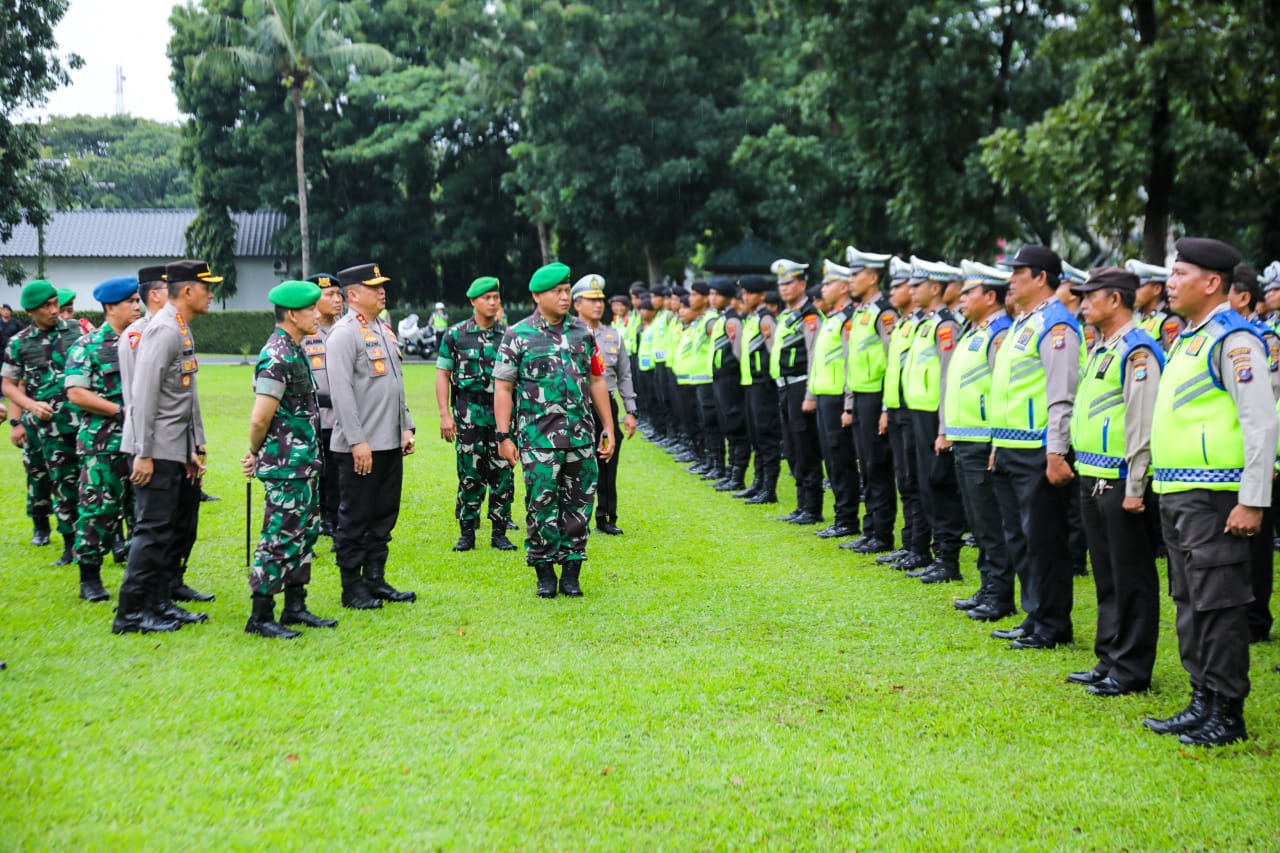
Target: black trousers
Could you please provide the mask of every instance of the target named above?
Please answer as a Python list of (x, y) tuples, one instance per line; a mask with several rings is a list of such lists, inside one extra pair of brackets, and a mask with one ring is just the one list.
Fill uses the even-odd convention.
[(817, 415), (818, 431), (823, 458), (834, 499), (834, 519), (837, 524), (845, 524), (860, 532), (859, 513), (861, 487), (852, 430), (841, 425), (844, 406), (843, 395), (822, 395), (817, 397)]
[(1258, 642), (1268, 639), (1273, 622), (1270, 604), (1274, 588), (1274, 552), (1273, 541), (1275, 525), (1276, 508), (1280, 503), (1280, 478), (1273, 480), (1272, 493), (1272, 506), (1264, 510), (1260, 534), (1250, 539), (1250, 554), (1251, 576), (1254, 599), (1248, 610), (1248, 620), (1251, 641)]
[(981, 578), (979, 596), (999, 608), (1013, 607), (1014, 572), (1004, 532), (1000, 507), (993, 476), (988, 469), (991, 445), (985, 442), (961, 441), (953, 445), (955, 470), (970, 529), (978, 543), (977, 565)]
[(966, 520), (963, 503), (957, 478), (953, 452), (936, 453), (934, 448), (939, 428), (939, 417), (936, 411), (912, 411), (912, 438), (916, 461), (921, 501), (927, 523), (932, 532), (934, 551), (940, 560), (953, 567), (957, 566)]
[(1223, 532), (1227, 518), (1238, 499), (1238, 493), (1202, 490), (1163, 494), (1160, 498), (1161, 523), (1168, 553), (1169, 591), (1176, 605), (1176, 623), (1181, 661), (1192, 683), (1230, 699), (1242, 699), (1250, 693), (1249, 664), (1248, 608), (1253, 599), (1248, 541)]
[(183, 565), (197, 534), (200, 486), (187, 477), (186, 465), (175, 461), (156, 459), (153, 463), (153, 477), (146, 486), (135, 486), (135, 513), (132, 542), (120, 593), (125, 602), (120, 607), (134, 609), (148, 602), (155, 589), (168, 589), (181, 579)]
[(721, 432), (727, 445), (729, 467), (745, 469), (749, 463), (751, 454), (751, 444), (748, 438), (745, 408), (745, 391), (736, 373), (715, 378), (711, 386), (713, 392)]
[(340, 494), (339, 523), (334, 536), (337, 564), (342, 569), (384, 568), (389, 552), (388, 545), (399, 514), (403, 476), (403, 453), (398, 449), (372, 452), (372, 471), (366, 476), (356, 476), (352, 453), (338, 453)]
[[(1052, 641), (1067, 642), (1073, 638), (1071, 611), (1073, 603), (1073, 574), (1067, 532), (1068, 503), (1075, 498), (1077, 486), (1072, 482), (1058, 488), (1050, 484), (1045, 474), (1046, 452), (1044, 448), (997, 448), (996, 453), (996, 488), (1009, 490), (1009, 495), (1001, 495), (1002, 518), (1007, 534), (1012, 520), (1004, 514), (1007, 509), (1013, 513), (1025, 542), (1025, 567), (1018, 572), (1023, 586), (1024, 630)], [(1009, 541), (1010, 555), (1016, 559), (1018, 547)]]
[(647, 381), (651, 406), (650, 414), (650, 420), (656, 435), (660, 438), (669, 437), (671, 433), (670, 412), (670, 402), (667, 397), (665, 383), (663, 377), (665, 366), (660, 363), (655, 363), (653, 369), (647, 372)]
[(782, 436), (777, 387), (770, 378), (746, 386), (746, 406), (748, 433), (755, 456), (755, 475), (768, 474), (776, 478), (780, 471)]
[(881, 392), (867, 393), (853, 394), (853, 438), (861, 479), (861, 486), (865, 503), (864, 532), (870, 537), (893, 543), (897, 512), (897, 497), (895, 488), (893, 459), (888, 435), (879, 434), (879, 421), (882, 408), (882, 396)]
[(685, 420), (682, 414), (681, 386), (677, 383), (674, 372), (665, 365), (660, 365), (657, 369), (668, 402), (670, 431), (683, 440), (687, 439), (688, 435), (685, 428)]
[(339, 461), (331, 448), (332, 429), (323, 429), (321, 433), (321, 444), (324, 465), (320, 481), (320, 507), (322, 520), (326, 521), (332, 526), (336, 528), (339, 502)]
[(1094, 646), (1099, 669), (1124, 685), (1146, 685), (1150, 683), (1157, 650), (1159, 623), (1159, 581), (1150, 528), (1160, 523), (1149, 499), (1143, 501), (1148, 509), (1140, 515), (1123, 510), (1125, 483), (1123, 479), (1103, 479), (1085, 476), (1080, 478), (1079, 485), (1084, 525), (1095, 582), (1097, 601), (1097, 629)]
[(901, 536), (903, 548), (926, 557), (930, 556), (930, 533), (921, 502), (917, 469), (914, 448), (912, 419), (907, 409), (888, 409), (888, 433), (895, 478), (903, 509), (903, 527)]
[(805, 413), (802, 408), (806, 393), (806, 382), (800, 381), (778, 387), (780, 416), (783, 432), (783, 452), (796, 482), (797, 508), (817, 516), (822, 516), (823, 497), (822, 484), (822, 457), (819, 440), (816, 413)]
[(725, 463), (725, 438), (721, 428), (716, 401), (715, 392), (711, 382), (692, 386), (695, 390), (698, 413), (698, 421), (702, 438), (702, 448), (704, 456), (717, 470), (723, 470)]
[(1074, 573), (1083, 573), (1087, 570), (1089, 553), (1082, 515), (1082, 495), (1078, 492), (1068, 503), (1067, 529), (1070, 557)]
[[(596, 506), (597, 522), (615, 523), (617, 519), (617, 476), (621, 447), (624, 439), (622, 427), (618, 419), (618, 409), (616, 399), (610, 394), (610, 404), (614, 421), (614, 452), (608, 461), (598, 460), (598, 476), (596, 496)], [(599, 447), (602, 428), (597, 421), (595, 432), (595, 446)]]

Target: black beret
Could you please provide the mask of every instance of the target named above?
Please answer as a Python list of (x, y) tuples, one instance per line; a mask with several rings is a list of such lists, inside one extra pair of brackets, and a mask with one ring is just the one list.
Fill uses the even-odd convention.
[(664, 297), (668, 296), (668, 289), (663, 285), (659, 284), (652, 287), (650, 291), (651, 296)]
[(771, 276), (757, 275), (748, 275), (741, 278), (739, 283), (743, 291), (753, 293), (764, 293), (770, 290), (774, 284), (774, 278)]
[(684, 293), (679, 296), (680, 304), (683, 307), (690, 307), (689, 293)]
[(821, 298), (823, 289), (822, 285), (816, 285), (809, 287), (806, 291), (806, 295), (809, 299), (814, 300)]
[(1218, 240), (1210, 238), (1184, 237), (1174, 243), (1178, 261), (1189, 263), (1206, 270), (1225, 273), (1230, 273), (1242, 259), (1240, 253), (1230, 245)]
[(147, 266), (138, 270), (137, 278), (140, 284), (145, 284), (149, 282), (165, 282), (165, 265), (156, 265), (154, 266)]
[(737, 284), (733, 279), (725, 277), (713, 277), (708, 283), (709, 289), (723, 296), (731, 298), (736, 294), (737, 288)]
[(623, 294), (616, 294), (609, 298), (609, 303), (621, 303), (629, 305), (630, 303), (630, 296)]
[(1085, 283), (1072, 286), (1071, 291), (1076, 294), (1082, 295), (1096, 290), (1109, 289), (1132, 292), (1136, 292), (1139, 285), (1139, 280), (1137, 275), (1123, 268), (1111, 266), (1091, 269)]
[(699, 279), (694, 281), (690, 286), (691, 291), (703, 295), (708, 295), (711, 289), (707, 281)]
[(634, 295), (643, 294), (649, 292), (646, 283), (642, 281), (634, 281), (629, 288), (629, 292)]
[(1060, 256), (1047, 247), (1040, 245), (1026, 245), (1021, 248), (1013, 259), (1005, 263), (1011, 268), (1026, 267), (1033, 267), (1043, 270), (1056, 277), (1060, 277), (1062, 273), (1062, 265)]
[(764, 303), (771, 305), (782, 305), (783, 301), (780, 295), (775, 291), (771, 291), (765, 295)]
[(670, 288), (670, 295), (680, 297), (686, 296), (689, 292), (682, 284), (673, 284)]
[(640, 310), (655, 310), (651, 299), (647, 294), (641, 298), (640, 305)]
[(307, 281), (317, 285), (322, 289), (334, 286), (339, 286), (339, 282), (336, 275), (329, 273), (318, 273), (306, 278)]

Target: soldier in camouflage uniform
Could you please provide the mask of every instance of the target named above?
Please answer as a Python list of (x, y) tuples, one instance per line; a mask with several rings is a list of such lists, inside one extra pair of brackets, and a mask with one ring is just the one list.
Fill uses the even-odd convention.
[[(555, 263), (540, 268), (531, 278), (530, 289), (537, 307), (533, 314), (506, 330), (495, 367), (495, 415), (500, 453), (509, 463), (523, 465), (526, 491), (527, 562), (535, 568), (539, 597), (554, 598), (557, 589), (556, 562), (563, 566), (558, 589), (567, 596), (580, 597), (579, 575), (585, 552), (598, 473), (592, 407), (602, 426), (598, 454), (604, 461), (612, 456), (614, 427), (602, 361), (590, 329), (580, 321), (567, 318), (570, 301), (570, 270), (565, 264)], [(508, 434), (515, 414), (515, 440)]]
[(80, 598), (92, 602), (107, 601), (109, 596), (103, 586), (100, 575), (103, 558), (113, 542), (124, 540), (123, 522), (126, 517), (132, 520), (133, 508), (129, 457), (120, 450), (125, 411), (119, 362), (120, 335), (141, 313), (136, 277), (113, 278), (95, 287), (94, 296), (103, 306), (106, 320), (99, 329), (81, 337), (69, 352), (64, 380), (69, 402), (80, 410), (80, 426), (75, 447), (81, 461), (78, 492), (79, 507), (76, 525), (75, 556), (80, 568)]
[(475, 534), (486, 489), (489, 493), (489, 518), (492, 523), (491, 547), (501, 550), (516, 550), (506, 536), (514, 492), (514, 477), (511, 465), (499, 455), (497, 442), (494, 438), (493, 369), (498, 347), (506, 331), (506, 325), (497, 319), (501, 304), (498, 278), (481, 276), (472, 283), (466, 293), (474, 308), (474, 316), (447, 329), (441, 337), (436, 376), (436, 395), (441, 421), (441, 438), (456, 443), (458, 486), (456, 513), (461, 533), (453, 551), (469, 551), (475, 547)]
[(23, 410), (20, 423), (12, 426), (12, 440), (16, 443), (24, 439), (29, 450), (23, 457), (36, 481), (30, 493), (32, 510), (37, 512), (44, 488), (40, 483), (41, 476), (47, 476), (58, 528), (64, 539), (64, 552), (55, 565), (70, 565), (74, 560), (74, 529), (77, 513), (77, 486), (79, 469), (75, 446), (78, 418), (74, 407), (67, 406), (64, 374), (67, 352), (81, 335), (79, 326), (59, 318), (59, 296), (51, 283), (36, 279), (22, 290), (21, 303), (31, 318), (32, 324), (11, 338), (2, 370), (4, 396)]
[[(255, 402), (250, 421), (249, 452), (241, 461), (246, 477), (256, 476), (264, 483), (265, 501), (262, 535), (249, 576), (253, 609), (244, 631), (269, 638), (291, 639), (300, 633), (283, 626), (296, 623), (312, 627), (335, 627), (337, 622), (312, 615), (305, 607), (306, 585), (310, 580), (313, 552), (320, 528), (319, 483), (323, 463), (319, 444), (321, 425), (315, 382), (302, 342), (304, 337), (316, 335), (320, 315), (315, 305), (321, 297), (321, 287), (307, 281), (286, 281), (273, 288), (267, 296), (275, 307), (276, 328), (260, 352), (254, 379)], [(285, 605), (279, 624), (274, 618), (274, 595), (284, 589)]]

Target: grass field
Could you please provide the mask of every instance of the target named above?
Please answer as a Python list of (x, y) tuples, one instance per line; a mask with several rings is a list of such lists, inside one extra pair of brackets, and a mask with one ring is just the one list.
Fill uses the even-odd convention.
[[(333, 558), (323, 539), (308, 605), (341, 625), (282, 643), (245, 635), (244, 486), (235, 464), (246, 442), (250, 368), (209, 365), (200, 375), (211, 450), (208, 489), (223, 500), (204, 505), (190, 582), (217, 595), (211, 622), (168, 635), (111, 635), (111, 606), (79, 602), (73, 569), (48, 567), (59, 547), (30, 548), (18, 452), (6, 442), (0, 452), (0, 546), (4, 550), (0, 602), (0, 706), (0, 848), (7, 849), (815, 849), (1277, 849), (1280, 845), (1280, 674), (1280, 644), (1255, 645), (1247, 715), (1254, 740), (1222, 751), (1187, 750), (1143, 730), (1140, 719), (1181, 709), (1187, 692), (1167, 600), (1154, 690), (1144, 695), (1102, 701), (1062, 681), (1068, 671), (1092, 666), (1093, 592), (1089, 578), (1076, 580), (1076, 646), (1047, 652), (1013, 652), (950, 607), (950, 599), (977, 586), (969, 551), (964, 585), (924, 586), (774, 519), (777, 507), (749, 507), (704, 487), (641, 439), (622, 447), (620, 537), (592, 536), (582, 600), (538, 600), (522, 555), (488, 550), (453, 555), (453, 458), (438, 437), (430, 367), (407, 369), (421, 449), (411, 460), (387, 578), (418, 593), (418, 602), (366, 613), (342, 610)], [(121, 570), (110, 566), (103, 574), (114, 595)]]

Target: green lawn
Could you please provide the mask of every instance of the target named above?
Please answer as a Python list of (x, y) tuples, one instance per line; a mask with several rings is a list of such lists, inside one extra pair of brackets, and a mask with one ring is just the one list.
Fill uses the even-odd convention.
[[(1279, 644), (1255, 645), (1249, 743), (1219, 751), (1186, 750), (1141, 728), (1142, 716), (1175, 712), (1187, 698), (1167, 600), (1155, 689), (1146, 695), (1101, 701), (1062, 681), (1067, 672), (1092, 665), (1092, 581), (1077, 579), (1077, 646), (1048, 652), (1012, 652), (950, 607), (951, 599), (977, 585), (970, 551), (966, 584), (927, 587), (774, 520), (778, 507), (746, 507), (701, 485), (641, 439), (623, 447), (619, 539), (593, 535), (582, 600), (538, 600), (522, 556), (488, 550), (453, 555), (453, 458), (437, 437), (432, 369), (416, 364), (407, 369), (422, 448), (407, 464), (405, 499), (387, 573), (393, 584), (418, 591), (418, 602), (368, 613), (341, 610), (333, 557), (322, 539), (309, 605), (341, 626), (283, 643), (246, 635), (243, 480), (236, 471), (248, 427), (250, 368), (209, 365), (200, 376), (210, 442), (209, 490), (223, 499), (204, 507), (190, 581), (218, 594), (210, 623), (159, 636), (112, 636), (110, 607), (77, 600), (74, 570), (49, 567), (59, 548), (30, 548), (18, 452), (0, 448), (3, 587), (0, 591), (0, 697), (0, 849), (114, 849), (822, 849), (1275, 848), (1280, 845)], [(121, 570), (109, 566), (104, 576), (114, 595)]]

